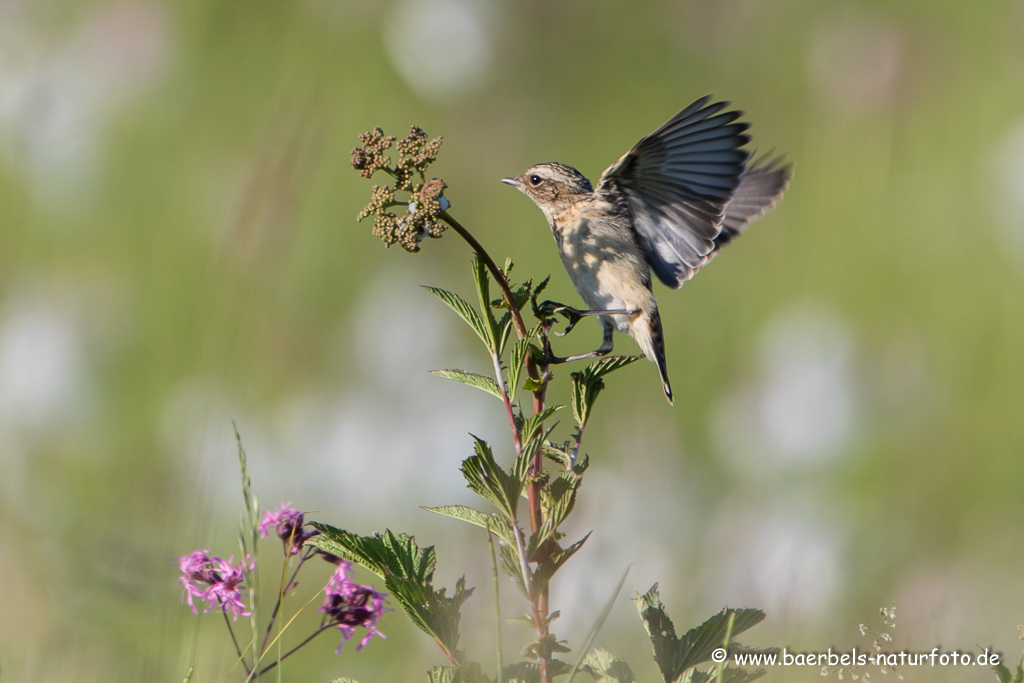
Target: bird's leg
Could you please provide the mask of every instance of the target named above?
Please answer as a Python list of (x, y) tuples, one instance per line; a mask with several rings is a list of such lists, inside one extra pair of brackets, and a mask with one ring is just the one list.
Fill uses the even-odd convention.
[(623, 315), (634, 316), (642, 312), (638, 309), (634, 310), (581, 310), (550, 300), (541, 303), (539, 307), (541, 311), (551, 315), (560, 314), (566, 317), (569, 321), (568, 325), (564, 331), (560, 333), (555, 333), (558, 337), (566, 336), (578, 323), (584, 316), (598, 316)]
[(613, 349), (613, 339), (614, 327), (609, 321), (603, 324), (604, 332), (603, 342), (600, 347), (594, 351), (588, 353), (575, 355), (562, 358), (553, 355), (549, 344), (546, 344), (545, 352), (545, 356), (541, 361), (542, 365), (558, 364), (602, 356), (609, 354)]

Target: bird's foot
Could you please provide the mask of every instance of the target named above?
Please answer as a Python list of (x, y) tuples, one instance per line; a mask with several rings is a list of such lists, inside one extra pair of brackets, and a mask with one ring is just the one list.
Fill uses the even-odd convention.
[(539, 309), (546, 315), (563, 315), (568, 321), (567, 327), (561, 333), (555, 332), (556, 336), (565, 337), (585, 316), (620, 315), (634, 316), (640, 313), (640, 309), (630, 310), (582, 310), (549, 300), (540, 303)]

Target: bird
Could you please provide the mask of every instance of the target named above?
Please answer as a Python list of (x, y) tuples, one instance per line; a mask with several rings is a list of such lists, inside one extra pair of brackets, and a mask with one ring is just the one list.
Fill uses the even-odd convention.
[(544, 213), (570, 279), (589, 310), (578, 310), (558, 303), (553, 310), (570, 316), (570, 328), (584, 315), (598, 316), (603, 328), (603, 342), (596, 351), (563, 358), (550, 357), (550, 362), (565, 362), (606, 355), (613, 350), (615, 330), (630, 335), (658, 369), (664, 393), (670, 405), (674, 401), (666, 365), (664, 331), (652, 285), (652, 274), (671, 289), (678, 289), (717, 255), (718, 251), (774, 206), (789, 185), (793, 167), (781, 156), (763, 155), (757, 159), (744, 146), (750, 143), (749, 124), (739, 121), (744, 112), (728, 109), (729, 102), (711, 102), (711, 95), (696, 100), (638, 143), (603, 172), (595, 188), (580, 171), (563, 163), (543, 163), (532, 166), (518, 176), (501, 179), (530, 198)]

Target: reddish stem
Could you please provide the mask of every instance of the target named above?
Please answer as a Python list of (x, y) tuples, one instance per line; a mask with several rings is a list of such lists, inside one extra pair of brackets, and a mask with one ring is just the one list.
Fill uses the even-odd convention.
[[(441, 212), (440, 217), (454, 229), (471, 247), (489, 270), (501, 290), (502, 296), (508, 306), (519, 340), (526, 339), (528, 331), (505, 275), (476, 238), (463, 226), (446, 212)], [(535, 534), (543, 523), (543, 512), (541, 504), (541, 477), (543, 470), (543, 449), (539, 448), (533, 458), (529, 472), (529, 481), (527, 489), (531, 530)], [(549, 591), (546, 585), (536, 596), (531, 591), (530, 599), (538, 639), (544, 639), (549, 633), (547, 622), (549, 606)], [(539, 387), (532, 392), (534, 414), (540, 414), (544, 411), (547, 380), (547, 373), (541, 374), (531, 354), (526, 355), (527, 374)], [(516, 448), (517, 456), (522, 450), (521, 440), (515, 425), (511, 405), (507, 398), (507, 393), (503, 392)], [(542, 656), (539, 660), (540, 683), (551, 683), (549, 668), (550, 656)], [(538, 548), (538, 562), (543, 562), (548, 551), (546, 547)]]

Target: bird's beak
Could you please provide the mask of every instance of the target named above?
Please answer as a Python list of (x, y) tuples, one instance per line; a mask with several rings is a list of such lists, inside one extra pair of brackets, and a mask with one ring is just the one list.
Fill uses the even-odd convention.
[(501, 181), (506, 184), (514, 186), (518, 188), (520, 186), (520, 182), (518, 178), (512, 177), (508, 177), (501, 180)]

